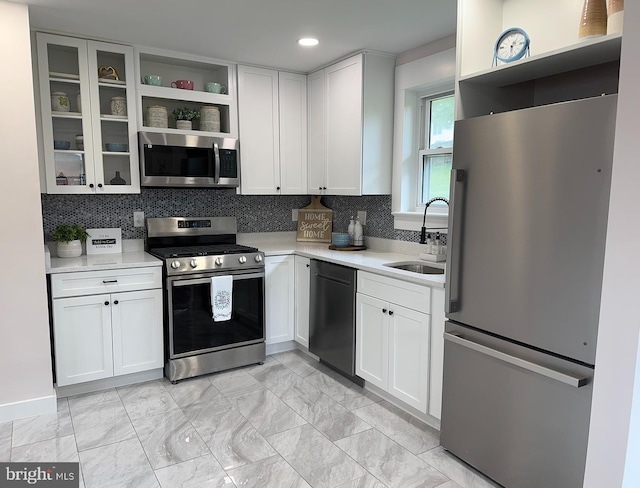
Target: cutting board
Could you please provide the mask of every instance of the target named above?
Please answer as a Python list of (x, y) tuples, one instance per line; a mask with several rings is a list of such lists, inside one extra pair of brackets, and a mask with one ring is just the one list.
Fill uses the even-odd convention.
[(297, 241), (314, 242), (331, 242), (332, 228), (332, 210), (322, 205), (320, 201), (321, 196), (312, 196), (311, 204), (306, 207), (299, 209), (298, 216)]

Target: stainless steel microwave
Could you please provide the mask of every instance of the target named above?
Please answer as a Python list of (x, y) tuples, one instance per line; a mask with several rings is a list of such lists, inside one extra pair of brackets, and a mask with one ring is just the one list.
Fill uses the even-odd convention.
[(140, 131), (139, 136), (139, 148), (141, 172), (141, 185), (149, 187), (198, 187), (202, 188), (239, 187), (239, 147), (237, 139), (208, 137), (196, 135), (183, 135)]

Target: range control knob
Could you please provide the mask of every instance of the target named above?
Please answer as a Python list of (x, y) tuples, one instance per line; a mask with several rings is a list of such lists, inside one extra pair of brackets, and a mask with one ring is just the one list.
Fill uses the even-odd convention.
[(174, 269), (178, 269), (180, 266), (180, 261), (176, 260), (175, 260), (171, 262), (171, 267)]
[(245, 256), (241, 256), (238, 258), (238, 262), (241, 264), (245, 264), (247, 260)]
[(217, 266), (221, 266), (223, 263), (223, 261), (221, 257), (219, 257), (215, 259), (215, 263)]
[(259, 263), (263, 261), (263, 259), (262, 255), (258, 254), (259, 255), (256, 255), (254, 259), (255, 261), (255, 262)]
[(196, 268), (198, 265), (198, 263), (196, 259), (192, 259), (190, 262), (190, 266), (193, 268)]

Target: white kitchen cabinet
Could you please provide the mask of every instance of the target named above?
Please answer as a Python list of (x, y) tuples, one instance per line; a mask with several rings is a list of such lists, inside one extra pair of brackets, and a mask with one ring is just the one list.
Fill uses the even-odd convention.
[(355, 195), (391, 193), (391, 170), (393, 119), (393, 96), (395, 59), (391, 56), (366, 52), (356, 55), (308, 75), (309, 145), (309, 193), (314, 194)]
[[(55, 360), (57, 385), (64, 386), (164, 367), (163, 334), (162, 275), (160, 267), (103, 271), (64, 273), (52, 275), (51, 282)], [(139, 291), (125, 291), (136, 287), (135, 282), (139, 283)]]
[(295, 308), (294, 304), (295, 296), (295, 262), (293, 254), (285, 256), (265, 256), (265, 283), (266, 345), (294, 340), (295, 318)]
[[(461, 119), (575, 99), (598, 96), (602, 93), (617, 93), (621, 38), (620, 33), (583, 40), (578, 39), (579, 23), (583, 2), (574, 0), (541, 0), (534, 2), (506, 0), (459, 0), (458, 5), (458, 17), (456, 51), (457, 74), (456, 105), (456, 118)], [(493, 67), (491, 62), (496, 39), (506, 29), (515, 26), (525, 29), (531, 40), (530, 56), (514, 62)]]
[(431, 294), (431, 323), (429, 369), (429, 396), (428, 413), (438, 419), (442, 418), (441, 417), (443, 374), (444, 348), (445, 310), (445, 294), (444, 289), (437, 289), (433, 288)]
[(306, 76), (302, 75), (246, 66), (238, 66), (239, 127), (242, 144), (242, 165), (241, 190), (243, 194), (307, 194), (307, 185)]
[(307, 348), (309, 347), (309, 317), (310, 310), (309, 306), (310, 302), (310, 258), (295, 255), (295, 341)]
[[(75, 194), (140, 193), (139, 179), (134, 71), (133, 47), (47, 34), (37, 33), (37, 64), (39, 77), (42, 150), (46, 188), (47, 193)], [(69, 143), (69, 147), (54, 147), (54, 140)], [(120, 80), (104, 76), (113, 70)]]
[[(135, 49), (138, 102), (138, 124), (144, 131), (195, 136), (221, 137), (238, 138), (238, 114), (236, 80), (236, 65), (231, 63), (210, 58), (165, 50), (144, 47)], [(177, 129), (175, 120), (171, 115), (175, 109), (185, 107), (199, 111), (203, 106), (216, 106), (220, 114), (220, 131), (201, 131), (199, 122), (195, 121), (191, 130)], [(169, 116), (168, 127), (152, 127), (148, 115), (149, 106), (160, 106), (165, 107)], [(189, 80), (195, 82), (192, 90), (172, 87), (172, 83), (177, 80)], [(161, 77), (161, 85), (147, 85), (142, 82), (143, 76), (156, 75)], [(221, 93), (207, 92), (204, 85), (211, 82), (219, 83), (223, 88)]]
[(359, 271), (356, 304), (356, 374), (367, 381), (423, 413), (427, 413), (429, 396), (430, 316), (428, 313), (430, 304), (430, 288), (365, 272)]

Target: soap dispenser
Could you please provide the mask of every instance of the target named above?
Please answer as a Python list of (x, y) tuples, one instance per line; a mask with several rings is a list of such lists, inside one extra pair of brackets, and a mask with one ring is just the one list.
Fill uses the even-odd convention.
[(350, 245), (354, 245), (354, 237), (355, 225), (353, 216), (351, 216), (351, 219), (348, 228), (349, 241)]
[(354, 238), (353, 245), (356, 246), (363, 246), (364, 242), (363, 232), (363, 228), (360, 222), (360, 220), (358, 216), (355, 221), (354, 228)]

